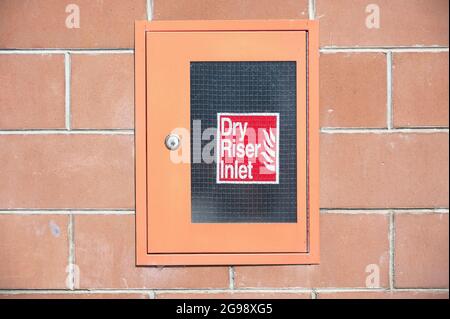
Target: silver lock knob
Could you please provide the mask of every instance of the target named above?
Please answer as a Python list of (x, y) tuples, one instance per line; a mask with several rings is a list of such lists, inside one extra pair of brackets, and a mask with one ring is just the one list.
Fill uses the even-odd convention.
[(178, 135), (174, 134), (169, 134), (165, 139), (165, 144), (167, 148), (168, 149), (172, 151), (173, 151), (179, 148), (180, 144), (180, 138)]

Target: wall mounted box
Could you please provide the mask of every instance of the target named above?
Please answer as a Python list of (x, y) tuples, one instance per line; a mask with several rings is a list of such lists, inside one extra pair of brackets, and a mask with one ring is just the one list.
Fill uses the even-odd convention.
[(135, 77), (136, 215), (136, 265), (221, 265), (252, 264), (314, 264), (319, 262), (319, 214), (318, 25), (316, 21), (283, 20), (279, 21), (175, 21), (137, 22), (135, 33)]

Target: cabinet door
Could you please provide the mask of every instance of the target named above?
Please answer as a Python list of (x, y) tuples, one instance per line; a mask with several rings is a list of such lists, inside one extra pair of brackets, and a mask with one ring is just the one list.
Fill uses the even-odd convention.
[[(307, 251), (307, 76), (307, 57), (306, 32), (302, 31), (173, 31), (173, 32), (146, 32), (146, 96), (147, 208), (147, 253), (295, 253)], [(270, 148), (260, 159), (249, 166), (252, 149), (244, 150), (246, 158), (234, 165), (232, 160), (239, 157), (231, 148), (241, 139), (249, 144), (248, 137), (243, 135), (244, 127), (266, 130), (253, 144)], [(171, 151), (165, 145), (165, 138), (171, 134), (179, 138), (180, 148)], [(217, 147), (221, 139), (228, 153), (219, 154)], [(264, 166), (274, 174), (257, 174), (256, 170)], [(220, 161), (232, 156), (230, 164), (221, 168)], [(216, 133), (222, 122), (222, 131)]]

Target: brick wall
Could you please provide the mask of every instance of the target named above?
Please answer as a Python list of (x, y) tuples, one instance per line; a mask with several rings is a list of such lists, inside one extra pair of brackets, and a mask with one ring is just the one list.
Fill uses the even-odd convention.
[[(218, 1), (196, 0), (103, 0), (0, 0), (0, 298), (23, 297), (107, 297), (144, 298), (196, 297), (377, 298), (448, 298), (449, 276), (448, 165), (449, 113), (448, 0), (224, 0)], [(133, 89), (133, 21), (147, 19), (264, 19), (268, 18), (317, 19), (321, 21), (321, 243), (321, 264), (316, 266), (164, 267), (136, 268), (134, 264)], [(80, 28), (66, 28), (66, 20), (74, 11), (65, 11), (71, 3), (80, 9)], [(378, 29), (376, 12), (380, 17)]]

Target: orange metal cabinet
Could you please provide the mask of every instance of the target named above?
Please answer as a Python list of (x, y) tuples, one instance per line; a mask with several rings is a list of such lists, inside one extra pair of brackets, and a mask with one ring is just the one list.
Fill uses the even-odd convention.
[(135, 104), (136, 188), (136, 265), (313, 264), (319, 262), (319, 181), (318, 64), (318, 26), (316, 21), (283, 20), (279, 21), (176, 21), (136, 22), (135, 37)]

